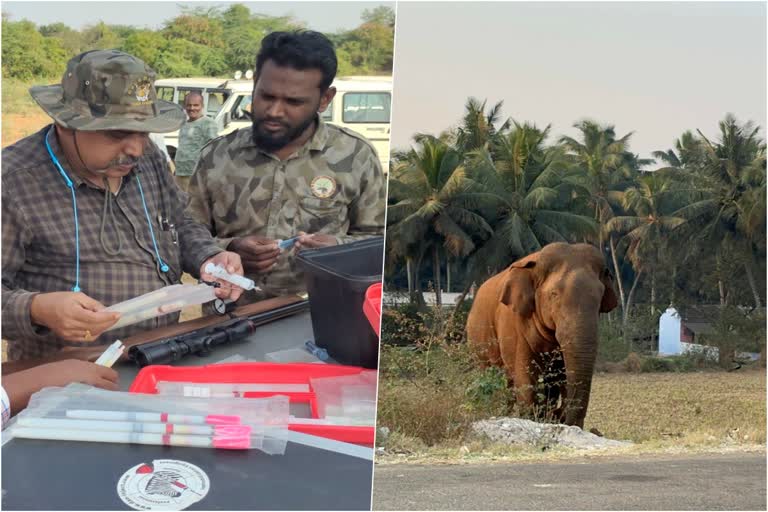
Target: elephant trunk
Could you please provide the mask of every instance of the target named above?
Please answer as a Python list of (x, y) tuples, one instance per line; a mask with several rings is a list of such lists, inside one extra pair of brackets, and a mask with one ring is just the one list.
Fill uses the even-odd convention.
[(557, 335), (561, 340), (561, 344), (566, 375), (566, 392), (564, 404), (564, 424), (573, 425), (583, 428), (590, 396), (591, 386), (597, 351), (596, 328), (595, 325), (594, 336), (563, 336)]

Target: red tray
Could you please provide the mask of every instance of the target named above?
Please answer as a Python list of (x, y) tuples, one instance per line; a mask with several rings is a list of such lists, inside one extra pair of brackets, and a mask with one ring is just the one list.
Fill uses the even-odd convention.
[[(158, 381), (209, 383), (292, 384), (306, 384), (310, 386), (310, 392), (279, 393), (288, 396), (291, 403), (310, 403), (312, 418), (318, 418), (318, 410), (315, 395), (311, 387), (310, 379), (358, 374), (365, 369), (359, 367), (308, 363), (260, 363), (247, 362), (191, 367), (176, 367), (161, 365), (153, 365), (142, 368), (128, 389), (130, 393), (157, 394), (156, 385)], [(375, 437), (375, 427), (289, 424), (290, 430), (356, 444), (373, 445)], [(254, 398), (270, 396), (278, 393), (265, 392), (248, 392), (245, 396)]]
[(372, 327), (378, 336), (380, 336), (380, 326), (382, 295), (382, 283), (377, 283), (370, 286), (366, 292), (363, 306), (363, 310)]

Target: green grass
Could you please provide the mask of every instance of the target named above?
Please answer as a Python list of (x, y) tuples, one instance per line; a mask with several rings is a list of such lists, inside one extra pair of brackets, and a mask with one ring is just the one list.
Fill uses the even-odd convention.
[[(713, 371), (682, 373), (599, 373), (595, 375), (585, 429), (598, 428), (607, 438), (633, 441), (636, 446), (612, 451), (631, 453), (736, 449), (752, 449), (766, 442), (766, 380), (764, 368), (752, 368), (735, 372)], [(418, 350), (387, 346), (382, 349), (378, 410), (378, 425), (389, 427), (391, 434), (383, 445), (385, 457), (395, 455), (400, 461), (517, 459), (569, 456), (574, 450), (558, 448), (544, 455), (534, 447), (509, 447), (469, 438), (467, 434), (471, 423), (479, 419), (505, 415), (506, 391), (499, 383), (499, 373), (477, 369), (465, 344), (445, 344), (436, 341), (430, 344), (422, 344)], [(439, 329), (432, 335), (439, 338)]]
[(29, 93), (29, 88), (34, 85), (49, 84), (57, 82), (57, 79), (42, 79), (31, 81), (24, 81), (13, 78), (2, 78), (2, 111), (3, 115), (10, 114), (24, 114), (39, 110), (39, 108)]

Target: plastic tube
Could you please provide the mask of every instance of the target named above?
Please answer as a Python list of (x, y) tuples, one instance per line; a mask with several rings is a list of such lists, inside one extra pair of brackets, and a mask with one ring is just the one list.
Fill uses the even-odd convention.
[(102, 366), (111, 367), (117, 359), (122, 353), (121, 347), (123, 347), (122, 341), (117, 340), (106, 349), (102, 354), (94, 363)]
[(162, 395), (192, 397), (241, 397), (244, 393), (253, 392), (292, 393), (309, 393), (310, 389), (308, 384), (259, 384), (237, 383), (201, 383), (166, 381), (158, 381), (156, 385), (159, 394)]
[(246, 425), (193, 425), (162, 423), (149, 423), (116, 421), (64, 419), (25, 417), (18, 417), (16, 425), (27, 427), (67, 430), (81, 430), (147, 433), (219, 436), (250, 436), (252, 428)]
[(241, 418), (235, 415), (187, 415), (149, 412), (132, 412), (101, 410), (93, 410), (79, 409), (77, 410), (68, 410), (64, 413), (67, 418), (88, 419), (115, 421), (148, 422), (193, 424), (227, 425), (240, 424)]
[(254, 281), (245, 277), (227, 272), (222, 266), (210, 262), (205, 266), (204, 271), (214, 277), (234, 284), (245, 290), (252, 290), (257, 288)]
[(86, 431), (23, 427), (14, 427), (13, 432), (14, 437), (33, 439), (116, 443), (200, 447), (206, 447), (226, 449), (247, 449), (251, 447), (250, 436), (203, 436), (122, 432)]

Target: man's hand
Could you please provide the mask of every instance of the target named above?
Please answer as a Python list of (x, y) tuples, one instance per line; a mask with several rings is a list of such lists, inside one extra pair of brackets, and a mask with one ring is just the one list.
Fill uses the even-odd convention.
[(228, 248), (240, 255), (244, 269), (247, 274), (262, 274), (268, 272), (276, 262), (280, 253), (276, 240), (255, 236), (250, 236), (246, 237), (233, 239)]
[[(7, 393), (10, 400), (11, 413), (15, 415), (27, 406), (31, 396), (45, 387), (62, 387), (74, 382), (78, 382), (109, 390), (118, 390), (118, 373), (113, 369), (80, 360), (67, 359), (43, 364), (8, 374), (3, 375), (3, 387)], [(7, 364), (3, 363), (3, 371)]]
[(207, 264), (212, 263), (222, 267), (231, 274), (243, 275), (243, 267), (240, 256), (234, 252), (224, 251), (203, 262), (200, 271), (201, 279), (205, 281), (217, 281), (222, 285), (214, 291), (216, 296), (221, 299), (230, 299), (235, 302), (242, 294), (243, 289), (233, 284), (214, 277), (204, 271)]
[(335, 236), (318, 233), (309, 235), (303, 232), (299, 232), (299, 236), (296, 241), (295, 246), (296, 251), (299, 251), (303, 249), (312, 249), (326, 247), (339, 244)]
[(70, 383), (77, 382), (109, 390), (118, 390), (118, 373), (113, 369), (85, 361), (73, 359), (68, 359), (42, 365), (27, 371), (32, 372), (38, 372), (40, 376), (39, 382), (44, 382), (50, 386), (65, 386)]
[(101, 333), (116, 323), (121, 313), (102, 311), (106, 308), (99, 302), (81, 292), (52, 292), (37, 294), (32, 300), (30, 307), (30, 314), (32, 323), (46, 327), (59, 337), (68, 341), (95, 341)]

